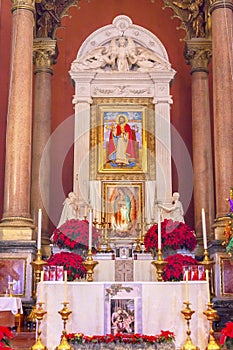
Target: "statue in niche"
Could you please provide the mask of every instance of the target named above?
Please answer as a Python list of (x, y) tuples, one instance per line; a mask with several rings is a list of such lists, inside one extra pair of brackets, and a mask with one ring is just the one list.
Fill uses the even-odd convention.
[(151, 50), (147, 48), (140, 45), (136, 45), (133, 39), (129, 37), (123, 37), (117, 38), (113, 38), (108, 46), (100, 46), (93, 49), (83, 56), (78, 58), (73, 64), (73, 69), (78, 71), (83, 70), (111, 71), (126, 72), (133, 70), (134, 71), (138, 70), (139, 71), (157, 70), (170, 69), (171, 67), (169, 63), (157, 54)]
[(184, 215), (183, 206), (179, 199), (180, 198), (180, 194), (178, 192), (174, 192), (172, 196), (172, 205), (171, 207), (167, 207), (161, 204), (158, 204), (158, 206), (161, 210), (162, 208), (162, 219), (170, 219), (174, 221), (183, 222), (184, 224)]

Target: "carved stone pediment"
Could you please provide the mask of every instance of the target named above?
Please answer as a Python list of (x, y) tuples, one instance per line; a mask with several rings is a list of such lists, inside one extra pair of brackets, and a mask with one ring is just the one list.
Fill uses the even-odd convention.
[(99, 29), (90, 35), (82, 45), (79, 50), (76, 59), (72, 62), (71, 69), (71, 73), (91, 71), (96, 72), (116, 73), (138, 72), (142, 73), (163, 71), (171, 72), (172, 70), (165, 48), (158, 38), (153, 34), (144, 28), (137, 25), (133, 24), (130, 18), (124, 15), (120, 15), (115, 18), (111, 24)]
[(121, 72), (136, 71), (145, 72), (163, 70), (170, 70), (172, 65), (168, 62), (157, 53), (148, 48), (138, 44), (135, 40), (130, 37), (121, 36), (117, 38), (113, 38), (106, 46), (98, 46), (88, 52), (75, 60), (72, 64), (72, 71), (81, 71), (85, 70), (110, 72), (115, 71)]

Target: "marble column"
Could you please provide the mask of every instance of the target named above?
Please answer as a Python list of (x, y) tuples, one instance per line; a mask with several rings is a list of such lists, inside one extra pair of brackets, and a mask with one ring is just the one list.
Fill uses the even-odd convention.
[(233, 79), (232, 64), (233, 60), (232, 53), (232, 36), (233, 18), (232, 14), (233, 6), (232, 0), (218, 0), (212, 2), (211, 8), (212, 22), (212, 44), (213, 66), (213, 95), (214, 99), (213, 103), (214, 111), (214, 146), (215, 168), (216, 213), (215, 234), (215, 239), (224, 239), (223, 231), (225, 226), (226, 214), (229, 210), (229, 205), (226, 200), (229, 195), (229, 191), (232, 186), (233, 172), (233, 155), (232, 138), (233, 134), (232, 129), (233, 101)]
[(197, 252), (198, 255), (202, 255), (203, 251), (203, 241), (201, 215), (202, 208), (205, 208), (207, 232), (210, 240), (213, 238), (212, 227), (214, 220), (214, 196), (212, 148), (210, 114), (209, 88), (208, 69), (209, 59), (211, 55), (211, 43), (209, 40), (198, 38), (194, 38), (194, 39), (187, 41), (185, 47), (185, 56), (187, 63), (191, 65), (192, 87), (192, 127), (193, 149), (193, 161), (194, 183), (194, 204), (195, 226), (198, 242), (199, 242)]
[(6, 139), (6, 152), (5, 175), (4, 202), (4, 212), (0, 228), (0, 235), (3, 240), (32, 240), (33, 225), (30, 214), (30, 187), (31, 165), (31, 134), (32, 112), (32, 57), (33, 37), (34, 15), (34, 0), (12, 0), (12, 29), (13, 33), (12, 38), (11, 65), (10, 79)]
[(32, 166), (31, 195), (31, 212), (35, 222), (37, 222), (37, 217), (38, 209), (42, 208), (42, 244), (48, 244), (50, 235), (49, 230), (49, 219), (48, 215), (49, 209), (50, 168), (50, 154), (43, 155), (45, 146), (49, 139), (51, 131), (51, 80), (53, 73), (52, 66), (55, 62), (57, 54), (56, 47), (56, 41), (49, 38), (38, 38), (34, 40), (33, 51), (34, 51), (35, 75), (34, 111), (33, 130)]

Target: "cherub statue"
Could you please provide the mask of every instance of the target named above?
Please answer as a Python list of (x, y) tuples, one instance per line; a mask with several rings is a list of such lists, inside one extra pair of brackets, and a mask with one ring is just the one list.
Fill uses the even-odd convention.
[(180, 195), (178, 192), (174, 192), (172, 196), (172, 205), (171, 207), (167, 207), (163, 205), (159, 204), (158, 205), (159, 208), (162, 209), (162, 218), (165, 219), (165, 218), (170, 219), (174, 221), (184, 222), (184, 213), (182, 203), (179, 201)]
[(59, 227), (67, 221), (73, 219), (77, 219), (78, 217), (78, 208), (79, 206), (78, 199), (75, 193), (74, 192), (70, 192), (65, 200), (63, 204), (63, 208), (61, 216), (58, 224), (57, 227)]

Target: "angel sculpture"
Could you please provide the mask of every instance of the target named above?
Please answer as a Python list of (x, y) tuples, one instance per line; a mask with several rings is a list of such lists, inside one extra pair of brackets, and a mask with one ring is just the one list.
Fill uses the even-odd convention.
[(80, 70), (95, 70), (100, 68), (104, 68), (107, 64), (111, 64), (111, 60), (109, 59), (108, 52), (107, 48), (104, 46), (100, 46), (93, 49), (86, 54), (87, 55), (82, 56), (75, 61), (75, 69)]

